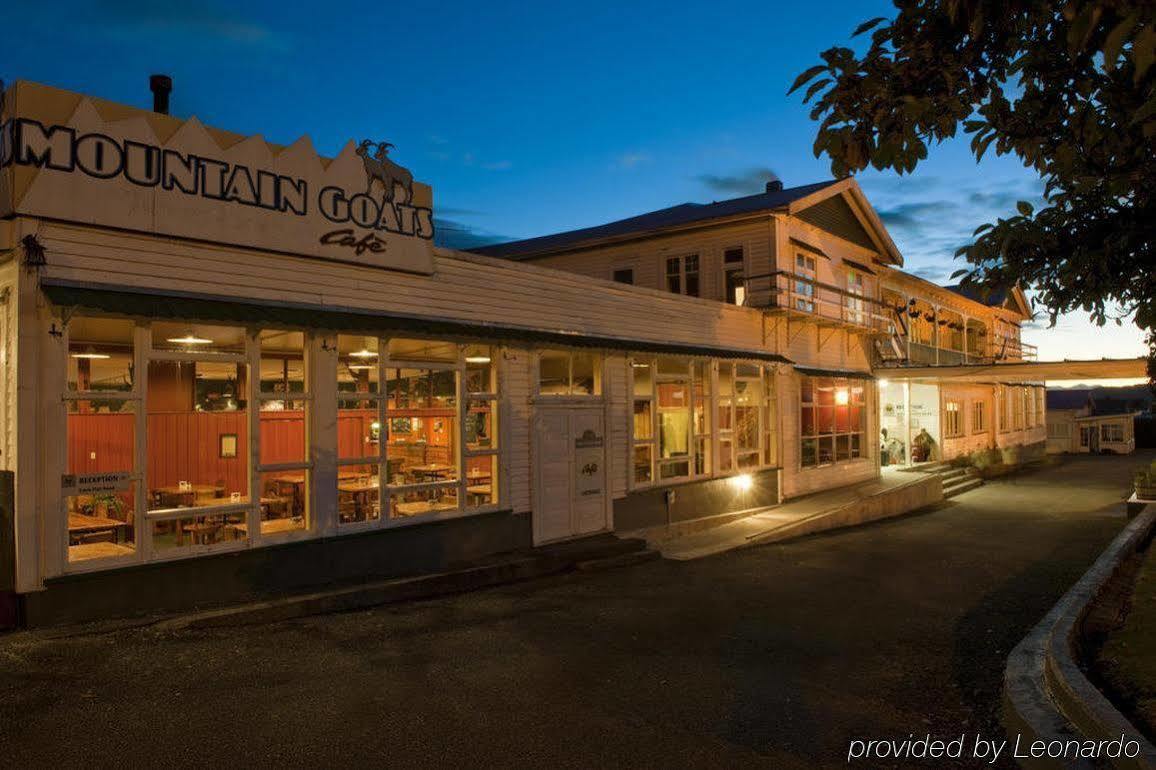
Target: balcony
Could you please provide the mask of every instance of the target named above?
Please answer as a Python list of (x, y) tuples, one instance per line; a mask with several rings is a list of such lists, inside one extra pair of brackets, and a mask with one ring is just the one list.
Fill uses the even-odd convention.
[(886, 308), (879, 300), (819, 281), (811, 277), (787, 271), (776, 271), (762, 275), (748, 276), (745, 280), (745, 306), (762, 309), (771, 314), (808, 320), (822, 326), (835, 326), (876, 335), (889, 335), (893, 326), (886, 314)]
[(967, 351), (907, 340), (902, 334), (895, 334), (875, 341), (880, 366), (892, 367), (955, 366), (969, 364), (985, 364), (1019, 362), (1033, 362), (1037, 360), (1037, 350), (1034, 346), (1012, 338), (1001, 338), (988, 342), (981, 338), (978, 342), (969, 342)]

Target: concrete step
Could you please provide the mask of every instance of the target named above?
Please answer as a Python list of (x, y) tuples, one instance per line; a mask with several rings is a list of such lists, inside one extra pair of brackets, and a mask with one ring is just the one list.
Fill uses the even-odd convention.
[(949, 484), (945, 484), (943, 490), (944, 498), (950, 498), (981, 486), (984, 484), (983, 480), (976, 477), (969, 476)]
[(620, 568), (634, 565), (661, 558), (661, 553), (656, 550), (636, 550), (630, 552), (617, 555), (578, 562), (575, 566), (576, 570), (586, 572)]
[(943, 471), (938, 474), (945, 485), (950, 481), (968, 476), (968, 469), (960, 467)]

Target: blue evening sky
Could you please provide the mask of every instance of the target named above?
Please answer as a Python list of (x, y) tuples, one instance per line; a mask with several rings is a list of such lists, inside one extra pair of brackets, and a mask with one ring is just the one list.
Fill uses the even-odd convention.
[[(335, 154), (349, 138), (393, 141), (395, 158), (434, 188), (440, 236), (449, 245), (463, 246), (587, 226), (688, 201), (704, 202), (757, 192), (772, 173), (790, 187), (830, 178), (828, 163), (811, 152), (815, 127), (798, 95), (785, 96), (790, 83), (828, 46), (846, 43), (858, 22), (893, 10), (881, 0), (834, 0), (820, 7), (796, 3), (583, 2), (579, 3), (474, 2), (404, 3), (167, 2), (123, 0), (21, 4), (7, 13), (5, 45), (0, 46), (0, 78), (33, 80), (143, 107), (151, 104), (146, 75), (160, 71), (174, 76), (173, 113), (284, 144), (308, 133), (321, 153)], [(951, 256), (977, 226), (1039, 195), (1041, 183), (1012, 157), (992, 158), (977, 166), (963, 138), (931, 149), (929, 158), (911, 176), (869, 172), (858, 178), (914, 273), (942, 283), (959, 266)], [(1026, 335), (1046, 358), (1142, 355), (1142, 335), (1131, 325), (1095, 331), (1084, 317), (1071, 317), (1055, 329), (1031, 329)]]

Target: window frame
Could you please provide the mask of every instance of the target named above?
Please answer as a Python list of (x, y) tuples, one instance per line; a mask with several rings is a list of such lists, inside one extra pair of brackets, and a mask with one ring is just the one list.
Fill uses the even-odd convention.
[(943, 412), (944, 418), (943, 432), (944, 438), (957, 438), (965, 436), (963, 417), (963, 411), (964, 401), (956, 398), (944, 399), (944, 408)]
[[(663, 289), (669, 293), (692, 297), (702, 297), (702, 263), (698, 251), (676, 256), (663, 256)], [(689, 276), (694, 276), (697, 290), (693, 294), (689, 292)], [(677, 290), (671, 288), (671, 279), (677, 280)], [(694, 270), (688, 269), (688, 263), (694, 259)], [(672, 273), (672, 264), (675, 269)]]
[[(802, 471), (836, 467), (869, 460), (872, 456), (870, 446), (866, 439), (869, 422), (868, 408), (871, 402), (870, 381), (843, 377), (825, 377), (800, 374), (798, 407), (799, 411), (798, 435), (799, 443), (797, 470)], [(827, 381), (836, 394), (842, 385), (848, 389), (848, 404), (842, 405), (837, 403), (837, 396), (833, 396), (834, 401), (829, 407), (836, 411), (839, 406), (858, 407), (860, 419), (858, 430), (843, 432), (838, 431), (838, 412), (833, 410), (832, 422), (833, 432), (820, 431), (820, 408), (829, 408), (818, 400), (819, 384)], [(804, 442), (809, 439), (815, 441), (815, 463), (808, 463), (803, 449)], [(808, 434), (803, 432), (805, 421), (802, 416), (807, 408), (814, 410), (810, 421), (814, 431)], [(844, 460), (839, 458), (839, 439), (842, 435), (847, 437), (848, 455)], [(831, 461), (822, 462), (822, 441), (830, 440), (831, 450)], [(807, 380), (811, 380), (811, 401), (804, 400), (807, 390), (805, 386)], [(858, 455), (854, 454), (854, 436), (859, 436)], [(856, 387), (860, 388), (860, 400), (856, 402), (854, 396)], [(850, 409), (848, 409), (848, 423), (850, 423)]]
[[(746, 296), (745, 278), (747, 271), (747, 249), (742, 245), (723, 247), (721, 256), (722, 294), (722, 299), (725, 303), (737, 306), (745, 306)], [(736, 287), (735, 297), (730, 297), (730, 282), (732, 275), (738, 273), (741, 282)], [(743, 294), (742, 301), (738, 301), (738, 290), (742, 290)], [(729, 257), (737, 253), (738, 260), (730, 260)]]

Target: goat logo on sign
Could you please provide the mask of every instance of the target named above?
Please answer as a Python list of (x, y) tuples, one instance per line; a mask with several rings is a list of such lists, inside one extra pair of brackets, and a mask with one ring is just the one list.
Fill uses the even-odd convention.
[[(356, 151), (361, 158), (367, 177), (367, 194), (371, 194), (374, 181), (379, 181), (384, 189), (386, 201), (394, 201), (396, 187), (401, 187), (404, 192), (404, 201), (399, 201), (407, 204), (411, 203), (413, 178), (411, 173), (388, 158), (389, 147), (394, 147), (393, 143), (383, 142), (375, 143), (367, 139), (361, 142)], [(371, 156), (370, 147), (376, 147), (375, 151)]]

